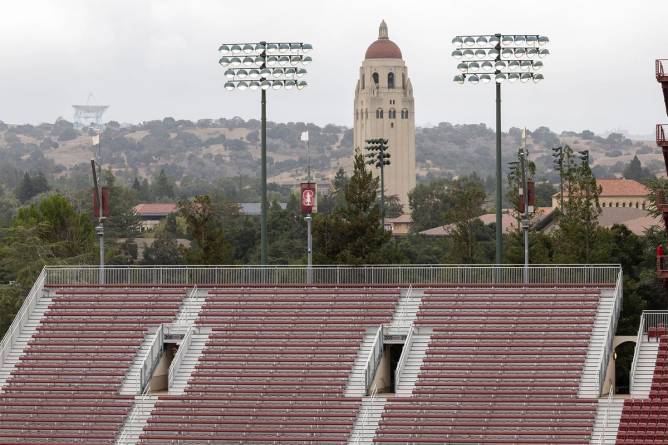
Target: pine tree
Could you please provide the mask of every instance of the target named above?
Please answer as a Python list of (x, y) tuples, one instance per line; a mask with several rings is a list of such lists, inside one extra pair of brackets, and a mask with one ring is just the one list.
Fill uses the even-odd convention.
[(555, 235), (555, 260), (562, 263), (590, 263), (591, 251), (595, 243), (598, 231), (598, 217), (601, 211), (598, 199), (600, 192), (600, 188), (597, 184), (587, 161), (577, 162), (574, 157), (572, 150), (568, 149), (565, 153), (564, 174), (564, 189), (565, 193), (564, 208), (558, 218), (558, 229)]
[(174, 198), (174, 188), (173, 184), (169, 179), (163, 169), (161, 169), (153, 185), (154, 193), (155, 197), (159, 199), (162, 198)]
[(345, 205), (328, 215), (316, 215), (314, 222), (314, 262), (322, 264), (342, 263), (347, 264), (366, 264), (391, 262), (392, 258), (387, 256), (383, 249), (386, 243), (390, 240), (391, 236), (380, 223), (380, 210), (377, 202), (378, 178), (374, 178), (371, 172), (367, 169), (363, 155), (357, 150), (354, 160), (354, 170), (353, 174), (344, 186)]

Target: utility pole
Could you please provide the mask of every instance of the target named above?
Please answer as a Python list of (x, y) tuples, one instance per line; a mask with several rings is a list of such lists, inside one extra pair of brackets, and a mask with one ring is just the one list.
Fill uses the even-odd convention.
[(367, 151), (366, 157), (370, 159), (366, 163), (380, 169), (380, 188), (381, 192), (380, 203), (380, 216), (381, 226), (384, 226), (384, 166), (390, 165), (390, 156), (388, 143), (388, 139), (378, 138), (376, 139), (370, 139), (366, 140), (367, 145), (365, 148)]
[[(302, 196), (302, 205), (306, 208), (310, 210), (305, 217), (307, 224), (307, 283), (312, 284), (312, 213), (311, 215), (312, 207), (304, 206), (304, 196)], [(310, 188), (312, 181), (310, 159), (310, 154), (309, 135), (307, 130), (301, 133), (301, 140), (306, 142), (307, 158), (307, 182)]]
[(526, 127), (522, 133), (523, 143), (520, 160), (521, 164), (522, 180), (522, 198), (524, 205), (524, 214), (521, 223), (524, 234), (524, 282), (529, 283), (529, 203), (528, 180), (528, 174), (527, 170), (528, 166), (528, 152), (526, 142)]
[(563, 212), (564, 201), (563, 200), (563, 171), (564, 149), (564, 145), (557, 146), (559, 147), (552, 148), (555, 166), (555, 169), (559, 172), (560, 182), (560, 189), (559, 187), (560, 195), (560, 211)]
[[(104, 218), (103, 193), (98, 178), (98, 172), (96, 169), (96, 163), (95, 159), (91, 159), (91, 163), (94, 187), (94, 192), (96, 193), (98, 206), (98, 224), (95, 228), (97, 234), (99, 238), (99, 284), (101, 285), (105, 283), (105, 261), (104, 238), (104, 228), (103, 224), (105, 217)], [(101, 140), (99, 132), (93, 139), (93, 144), (97, 143), (98, 149), (98, 155), (101, 159)], [(98, 164), (100, 179), (102, 174), (101, 164)]]
[[(587, 209), (586, 215), (587, 215), (586, 227), (585, 246), (585, 263), (589, 264), (590, 244), (589, 239), (590, 235), (591, 221), (591, 209), (589, 201), (589, 184), (585, 188), (585, 194)], [(579, 151), (583, 169), (589, 170), (589, 150)]]

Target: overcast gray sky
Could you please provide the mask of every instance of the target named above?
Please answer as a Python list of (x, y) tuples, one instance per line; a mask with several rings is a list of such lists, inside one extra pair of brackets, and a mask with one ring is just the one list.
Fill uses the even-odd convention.
[(390, 38), (401, 47), (414, 86), (418, 126), (446, 121), (457, 123), (494, 123), (494, 94), (492, 85), (460, 86), (451, 82), (457, 62), (450, 56), (453, 35), (479, 33), (541, 33), (549, 36), (551, 54), (545, 61), (543, 83), (504, 86), (504, 127), (545, 125), (555, 130), (593, 130), (599, 132), (623, 128), (634, 134), (652, 134), (655, 123), (668, 121), (654, 74), (654, 58), (668, 57), (668, 0), (619, 0), (410, 1), (378, 0), (328, 2), (313, 0), (252, 1), (138, 0), (2, 0), (0, 8), (0, 119), (12, 123), (53, 121), (59, 116), (72, 119), (71, 103), (84, 103), (90, 91), (98, 102), (111, 105), (105, 117), (123, 122), (136, 122), (170, 116), (176, 118), (259, 117), (259, 92), (225, 92), (223, 70), (218, 64), (217, 46), (222, 42), (249, 41), (305, 41), (315, 45), (308, 79), (310, 87), (302, 91), (269, 91), (268, 119), (279, 121), (308, 121), (352, 125), (353, 93), (358, 69), (368, 45), (375, 40), (380, 19), (387, 20)]

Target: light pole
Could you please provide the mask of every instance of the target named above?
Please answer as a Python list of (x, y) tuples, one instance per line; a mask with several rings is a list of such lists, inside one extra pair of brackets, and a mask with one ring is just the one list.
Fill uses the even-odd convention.
[(271, 43), (262, 41), (257, 43), (245, 43), (223, 44), (218, 48), (222, 56), (219, 61), (220, 65), (227, 68), (224, 74), (228, 79), (224, 86), (226, 90), (261, 90), (261, 264), (265, 266), (268, 262), (267, 212), (267, 155), (266, 126), (266, 91), (270, 88), (277, 90), (283, 88), (289, 90), (295, 88), (299, 90), (303, 89), (307, 84), (302, 78), (307, 72), (304, 66), (308, 65), (312, 60), (311, 56), (304, 55), (312, 50), (312, 45), (300, 42), (289, 42)]
[(563, 171), (564, 149), (564, 145), (557, 146), (559, 147), (552, 148), (554, 160), (555, 168), (559, 172), (560, 184), (560, 211), (563, 212)]
[(390, 156), (388, 143), (387, 139), (378, 138), (376, 139), (370, 139), (366, 140), (367, 145), (365, 148), (368, 152), (365, 157), (369, 158), (367, 164), (380, 169), (380, 189), (381, 193), (380, 200), (380, 214), (381, 226), (384, 227), (384, 166), (390, 165)]
[(496, 104), (496, 263), (500, 264), (502, 260), (502, 161), (501, 138), (501, 84), (506, 80), (512, 83), (518, 81), (525, 83), (531, 80), (538, 82), (543, 79), (543, 75), (536, 72), (542, 68), (543, 63), (535, 59), (546, 57), (550, 52), (543, 47), (550, 41), (546, 36), (532, 34), (515, 35), (495, 34), (488, 35), (477, 35), (457, 36), (453, 38), (452, 43), (456, 46), (451, 55), (457, 59), (464, 59), (457, 66), (460, 73), (453, 78), (456, 83), (464, 84), (467, 80), (469, 84), (488, 83), (495, 80)]
[[(312, 284), (312, 216), (310, 211), (305, 217), (307, 224), (307, 283)], [(301, 141), (306, 142), (307, 158), (307, 183), (310, 185), (312, 181), (311, 172), (310, 156), (309, 135), (308, 130), (301, 133)], [(304, 199), (302, 195), (302, 201)]]

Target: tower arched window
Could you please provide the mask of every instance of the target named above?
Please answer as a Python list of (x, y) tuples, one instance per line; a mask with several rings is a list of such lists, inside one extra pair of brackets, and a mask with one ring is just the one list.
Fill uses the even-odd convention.
[(395, 87), (395, 82), (394, 73), (390, 72), (387, 77), (388, 88), (390, 89), (394, 89)]
[(364, 111), (364, 118), (365, 120), (368, 119), (368, 109)]
[(402, 109), (401, 112), (401, 119), (408, 119), (408, 110), (406, 109)]
[(388, 118), (391, 119), (396, 119), (396, 110), (394, 109), (390, 109), (388, 112)]
[(379, 85), (379, 74), (376, 72), (375, 71), (372, 75), (373, 83), (374, 81), (374, 86), (377, 88)]
[(362, 73), (361, 80), (361, 89), (364, 89), (365, 87), (365, 77), (364, 73)]
[(376, 118), (379, 119), (383, 119), (383, 110), (379, 108), (379, 109), (376, 110)]
[(405, 76), (403, 72), (401, 75), (402, 85), (402, 87), (405, 91), (406, 87)]

